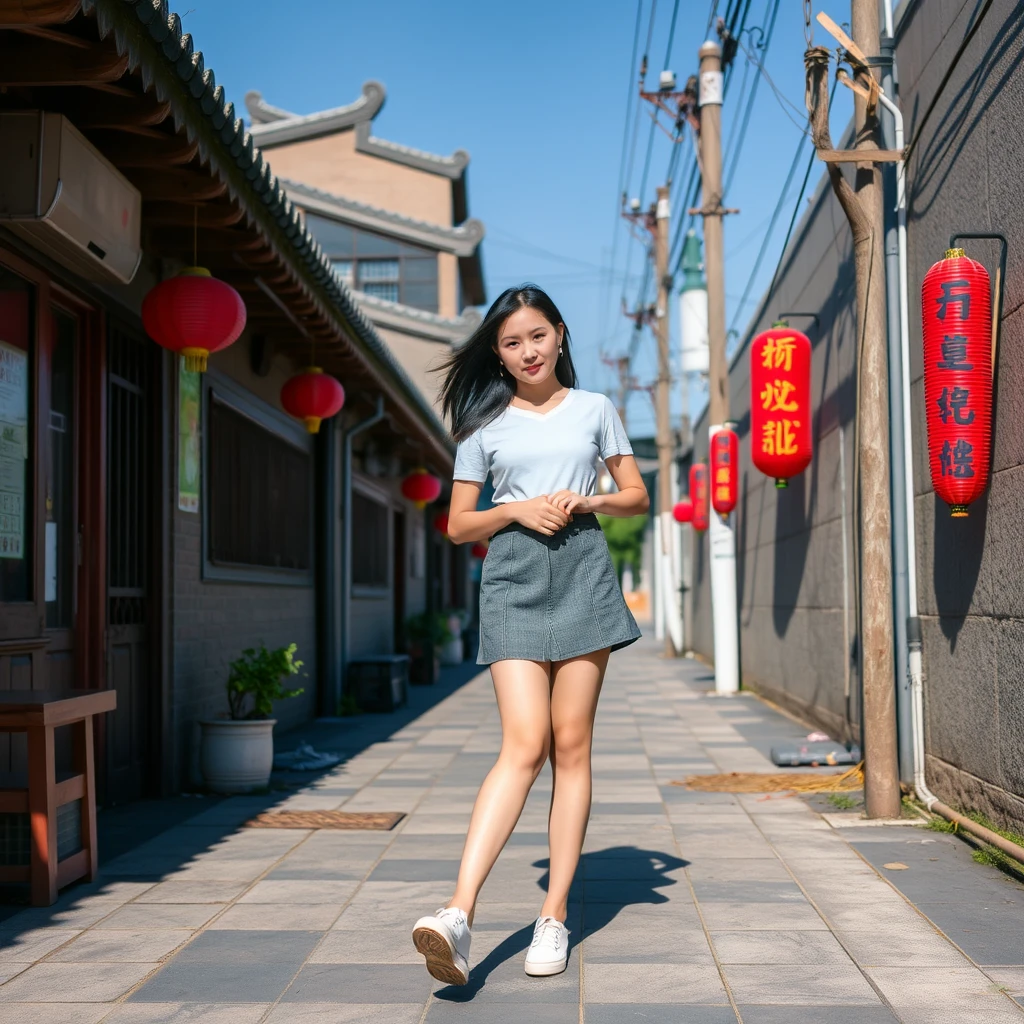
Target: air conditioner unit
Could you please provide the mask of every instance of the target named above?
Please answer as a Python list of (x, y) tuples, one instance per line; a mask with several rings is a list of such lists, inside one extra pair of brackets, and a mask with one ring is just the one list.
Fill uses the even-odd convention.
[(132, 280), (141, 260), (140, 228), (141, 216), (141, 194), (63, 115), (37, 111), (0, 111), (0, 222), (66, 268), (89, 280), (126, 284)]

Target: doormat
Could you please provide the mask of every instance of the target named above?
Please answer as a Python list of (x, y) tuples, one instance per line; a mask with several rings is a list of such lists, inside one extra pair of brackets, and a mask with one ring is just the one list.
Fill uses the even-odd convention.
[(828, 775), (808, 772), (776, 773), (736, 773), (690, 776), (681, 781), (673, 780), (671, 785), (684, 787), (688, 790), (710, 792), (749, 793), (822, 792), (839, 792), (860, 790), (864, 785), (863, 762), (845, 773)]
[(246, 822), (244, 827), (265, 828), (320, 829), (347, 830), (390, 830), (405, 817), (405, 812), (348, 812), (324, 810), (288, 811), (264, 812)]

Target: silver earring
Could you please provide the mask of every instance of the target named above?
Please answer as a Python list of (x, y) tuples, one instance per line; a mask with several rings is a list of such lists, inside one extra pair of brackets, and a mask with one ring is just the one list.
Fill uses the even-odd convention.
[(562, 349), (560, 345), (559, 352), (559, 356), (563, 355), (562, 354)]

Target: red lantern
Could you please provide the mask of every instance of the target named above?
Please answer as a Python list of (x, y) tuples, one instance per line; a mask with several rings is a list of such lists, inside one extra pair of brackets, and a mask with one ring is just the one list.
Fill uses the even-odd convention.
[(187, 371), (206, 371), (208, 355), (232, 344), (240, 335), (246, 324), (246, 308), (238, 292), (226, 283), (213, 278), (204, 267), (188, 267), (175, 276), (156, 285), (144, 298), (141, 313), (146, 332), (156, 343), (183, 356)]
[(693, 502), (688, 498), (684, 498), (675, 504), (672, 511), (674, 520), (679, 523), (690, 523), (693, 517)]
[(950, 505), (952, 517), (967, 517), (967, 506), (983, 495), (989, 479), (992, 414), (992, 318), (989, 274), (981, 264), (966, 257), (962, 249), (948, 249), (945, 258), (934, 265), (925, 276), (922, 289), (924, 361), (924, 387), (931, 479), (935, 492)]
[(449, 518), (446, 513), (439, 513), (434, 520), (434, 525), (435, 529), (446, 537), (448, 536), (448, 524)]
[(442, 488), (441, 481), (421, 467), (405, 478), (401, 486), (403, 496), (414, 503), (418, 509), (423, 509), (429, 503), (433, 502), (440, 496)]
[(487, 556), (488, 546), (485, 542), (475, 542), (471, 548), (471, 556), (478, 559), (483, 559)]
[(763, 473), (776, 479), (776, 487), (785, 487), (789, 478), (803, 472), (811, 460), (813, 448), (811, 426), (811, 344), (805, 335), (782, 324), (757, 335), (751, 347), (751, 443), (753, 464)]
[(310, 367), (303, 372), (289, 379), (281, 390), (281, 404), (289, 414), (304, 421), (309, 433), (318, 433), (321, 420), (335, 415), (342, 409), (345, 399), (345, 393), (341, 384), (332, 376), (325, 374), (320, 367)]
[(690, 469), (689, 480), (690, 497), (692, 502), (692, 525), (694, 529), (701, 532), (708, 529), (709, 521), (708, 478), (707, 466), (702, 463), (692, 464)]
[(711, 482), (711, 499), (714, 510), (721, 516), (726, 516), (736, 507), (738, 496), (738, 438), (735, 432), (727, 427), (715, 432), (710, 441)]

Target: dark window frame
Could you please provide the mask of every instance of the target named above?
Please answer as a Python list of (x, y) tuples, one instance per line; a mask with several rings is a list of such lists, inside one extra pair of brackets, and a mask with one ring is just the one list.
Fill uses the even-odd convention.
[[(242, 386), (211, 368), (202, 377), (202, 421), (201, 430), (202, 474), (201, 514), (202, 524), (202, 577), (204, 581), (310, 587), (315, 585), (315, 557), (316, 549), (314, 512), (316, 486), (313, 436), (303, 426), (262, 401)], [(309, 564), (307, 569), (278, 568), (266, 566), (218, 562), (211, 557), (211, 484), (210, 479), (211, 457), (211, 405), (214, 401), (226, 407), (233, 413), (250, 421), (253, 425), (294, 448), (308, 458), (309, 472)]]
[(391, 533), (393, 505), (388, 495), (354, 478), (352, 511), (353, 525), (353, 553), (356, 547), (358, 524), (356, 516), (356, 497), (379, 506), (384, 529), (384, 551), (383, 582), (378, 584), (355, 581), (356, 566), (354, 556), (350, 579), (350, 593), (353, 598), (387, 598), (392, 592), (392, 575), (394, 552), (394, 539)]
[[(306, 217), (307, 226), (316, 238), (317, 220), (332, 222), (351, 231), (352, 245), (347, 251), (326, 239), (320, 242), (330, 261), (348, 261), (352, 265), (351, 287), (360, 294), (369, 294), (362, 290), (360, 265), (376, 263), (384, 260), (397, 262), (399, 267), (397, 304), (425, 312), (438, 314), (440, 307), (441, 276), (437, 250), (343, 222), (318, 212), (307, 212)], [(406, 288), (416, 289), (431, 281), (407, 276), (406, 264), (410, 262), (432, 262), (434, 267), (434, 300), (431, 306), (408, 302)], [(359, 240), (360, 235), (374, 238), (395, 245), (395, 253), (360, 253)]]

